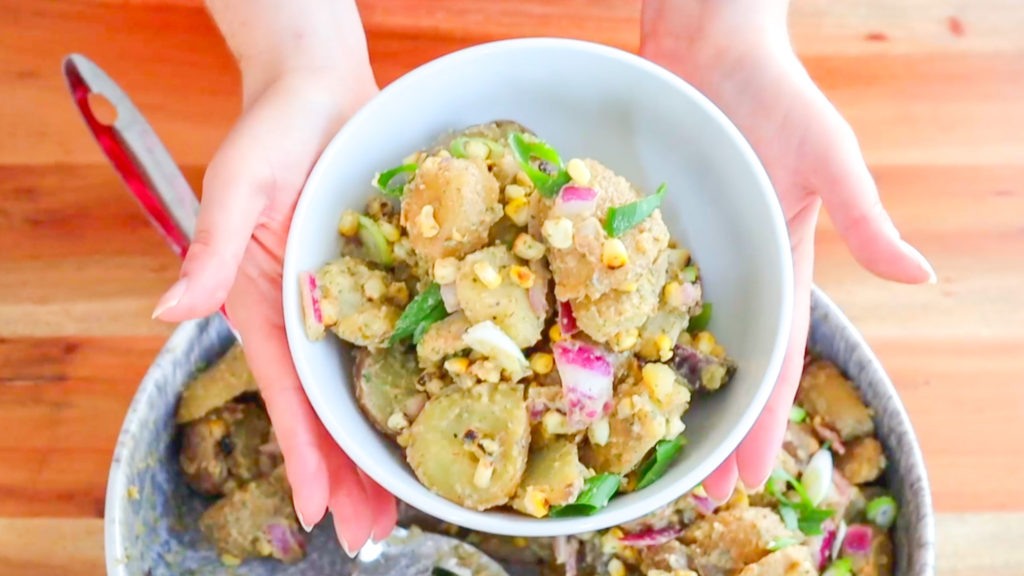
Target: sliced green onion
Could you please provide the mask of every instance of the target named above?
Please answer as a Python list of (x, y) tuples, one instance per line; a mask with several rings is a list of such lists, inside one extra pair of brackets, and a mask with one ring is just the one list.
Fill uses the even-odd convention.
[(797, 405), (793, 405), (790, 410), (789, 421), (795, 423), (799, 423), (803, 422), (807, 418), (807, 414), (806, 410), (801, 407)]
[(628, 204), (621, 206), (609, 208), (604, 225), (606, 232), (613, 237), (618, 237), (646, 220), (660, 205), (666, 193), (667, 185), (663, 182), (654, 194)]
[(655, 446), (654, 451), (640, 466), (638, 470), (638, 481), (636, 486), (637, 490), (645, 488), (663, 476), (668, 467), (681, 450), (686, 441), (682, 435), (672, 440), (661, 440)]
[[(555, 197), (563, 186), (570, 182), (570, 178), (558, 153), (545, 142), (538, 140), (527, 140), (522, 133), (513, 133), (508, 136), (508, 143), (521, 169), (525, 172), (541, 195), (547, 198)], [(556, 175), (551, 175), (532, 164), (534, 158), (552, 165), (557, 169)]]
[(458, 158), (464, 158), (469, 157), (464, 146), (469, 142), (479, 142), (487, 146), (491, 155), (497, 156), (503, 152), (502, 146), (493, 140), (481, 137), (468, 137), (465, 136), (454, 139), (450, 145), (449, 149), (452, 155)]
[(431, 572), (431, 576), (459, 576), (451, 571), (444, 568), (438, 567), (434, 567)]
[(834, 515), (834, 510), (810, 507), (798, 510), (799, 517), (798, 528), (804, 534), (810, 536), (823, 534), (822, 524)]
[(429, 325), (444, 318), (446, 314), (438, 283), (432, 283), (427, 289), (417, 295), (406, 307), (397, 321), (394, 331), (389, 341), (389, 347), (415, 336), (418, 330), (421, 338)]
[[(766, 485), (766, 490), (779, 501), (779, 513), (788, 528), (792, 530), (798, 530), (807, 535), (816, 535), (822, 533), (822, 523), (834, 515), (834, 511), (830, 509), (817, 508), (811, 501), (803, 484), (788, 473), (781, 469), (775, 469)], [(799, 500), (791, 500), (785, 494), (787, 485), (792, 486), (799, 496)]]
[(877, 526), (884, 529), (888, 529), (892, 526), (896, 519), (898, 511), (898, 507), (896, 501), (890, 496), (880, 496), (870, 501), (866, 508), (866, 515), (869, 520)]
[(416, 326), (412, 336), (412, 341), (414, 345), (419, 344), (428, 329), (435, 323), (446, 318), (448, 314), (443, 305), (441, 307), (432, 309), (430, 313)]
[(851, 558), (840, 558), (832, 563), (822, 574), (822, 576), (851, 576), (853, 567)]
[(710, 323), (712, 315), (712, 304), (709, 302), (704, 302), (700, 313), (690, 318), (687, 331), (691, 333), (696, 333), (705, 330)]
[(767, 550), (771, 551), (775, 551), (780, 550), (787, 547), (798, 544), (800, 541), (799, 539), (790, 537), (785, 537), (773, 540), (767, 545)]
[(372, 261), (377, 263), (385, 267), (391, 267), (393, 263), (392, 250), (391, 245), (386, 238), (377, 222), (367, 216), (361, 215), (358, 218), (359, 223), (358, 228), (358, 236), (366, 252), (366, 256)]
[(681, 275), (682, 278), (685, 282), (692, 283), (697, 281), (699, 274), (698, 267), (691, 265), (683, 268)]
[[(418, 164), (414, 163), (400, 165), (379, 174), (374, 182), (375, 186), (388, 196), (401, 198), (404, 193), (405, 185), (411, 177), (411, 173), (414, 173), (418, 168)], [(409, 175), (409, 177), (401, 180), (399, 183), (392, 184), (392, 180), (401, 174)]]
[(799, 516), (795, 508), (788, 506), (781, 506), (778, 511), (784, 523), (790, 530), (794, 531), (798, 530)]
[(589, 516), (606, 506), (610, 500), (619, 490), (621, 479), (617, 474), (605, 473), (586, 479), (584, 489), (572, 504), (553, 507), (549, 512), (549, 517)]

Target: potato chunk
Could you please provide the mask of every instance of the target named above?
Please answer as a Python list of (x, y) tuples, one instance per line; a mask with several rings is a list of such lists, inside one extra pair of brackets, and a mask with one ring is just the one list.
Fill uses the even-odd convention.
[(798, 545), (792, 545), (771, 553), (760, 560), (745, 567), (739, 572), (739, 576), (817, 576), (818, 572), (809, 550), (806, 546)]
[(575, 318), (580, 329), (596, 341), (607, 342), (618, 333), (640, 328), (657, 311), (660, 298), (660, 293), (665, 283), (665, 260), (660, 258), (654, 264), (640, 274), (635, 290), (629, 291), (612, 290), (595, 299), (585, 298), (573, 301), (572, 305)]
[[(463, 506), (476, 510), (484, 510), (507, 503), (515, 492), (525, 471), (531, 436), (522, 386), (480, 384), (470, 389), (456, 389), (430, 400), (413, 423), (410, 432), (410, 443), (406, 451), (407, 460), (420, 481), (432, 491)], [(483, 481), (477, 471), (482, 468), (492, 468), (490, 475)]]
[(422, 368), (427, 369), (435, 367), (447, 357), (455, 354), (467, 348), (463, 340), (463, 334), (470, 328), (470, 324), (463, 313), (459, 311), (430, 326), (416, 348), (419, 363)]
[[(360, 348), (356, 354), (354, 373), (357, 398), (364, 413), (381, 432), (392, 436), (397, 434), (417, 416), (427, 400), (426, 394), (416, 389), (416, 383), (420, 373), (414, 355), (403, 348), (394, 348), (373, 352)], [(404, 426), (397, 426), (392, 418), (397, 414), (402, 415), (397, 421), (404, 422)]]
[(822, 419), (823, 423), (836, 431), (844, 441), (873, 434), (874, 426), (872, 419), (872, 412), (862, 401), (857, 391), (833, 363), (826, 360), (816, 360), (805, 369), (797, 395), (797, 401), (813, 417)]
[(726, 510), (701, 519), (685, 530), (682, 536), (683, 542), (689, 545), (694, 566), (702, 576), (733, 576), (747, 565), (757, 562), (768, 554), (768, 546), (772, 541), (796, 536), (783, 525), (783, 521), (772, 509), (751, 507)]
[(185, 388), (182, 394), (176, 415), (176, 421), (180, 424), (198, 419), (244, 393), (257, 391), (256, 381), (249, 369), (242, 347), (236, 343), (211, 367), (197, 375)]
[(656, 404), (640, 386), (620, 387), (616, 395), (615, 406), (609, 416), (609, 439), (604, 445), (587, 444), (582, 453), (582, 459), (585, 464), (599, 473), (606, 472), (625, 474), (637, 467), (645, 456), (657, 442), (665, 437), (668, 427), (667, 419), (658, 408)]
[[(420, 165), (407, 188), (401, 211), (401, 224), (407, 229), (412, 248), (429, 261), (445, 257), (461, 257), (480, 248), (486, 244), (490, 227), (502, 216), (502, 209), (499, 199), (499, 184), (482, 161), (438, 156), (429, 156)], [(437, 224), (436, 230), (428, 224), (430, 218)], [(428, 209), (429, 219), (423, 210)]]
[(511, 505), (515, 510), (537, 517), (542, 517), (546, 515), (550, 507), (572, 503), (583, 489), (585, 468), (580, 463), (576, 444), (566, 439), (555, 439), (531, 448), (525, 472)]
[(880, 442), (874, 437), (866, 437), (854, 441), (846, 446), (846, 452), (839, 457), (837, 467), (845, 478), (854, 484), (862, 484), (874, 481), (880, 477), (885, 468), (886, 462), (883, 448)]
[[(509, 276), (509, 268), (515, 264), (524, 265), (506, 247), (498, 245), (486, 248), (469, 255), (461, 262), (456, 280), (457, 297), (467, 319), (472, 325), (491, 320), (521, 348), (532, 346), (540, 339), (545, 319), (535, 311), (529, 300), (528, 290), (512, 281)], [(479, 273), (482, 265), (501, 276), (501, 283), (496, 287), (488, 287), (482, 280)]]
[(390, 336), (401, 312), (384, 298), (370, 299), (364, 292), (364, 287), (370, 285), (387, 286), (391, 284), (390, 276), (384, 272), (372, 269), (363, 261), (349, 257), (342, 257), (328, 263), (318, 271), (317, 278), (322, 290), (321, 306), (323, 311), (324, 325), (328, 327), (341, 339), (360, 346), (375, 348), (382, 347)]

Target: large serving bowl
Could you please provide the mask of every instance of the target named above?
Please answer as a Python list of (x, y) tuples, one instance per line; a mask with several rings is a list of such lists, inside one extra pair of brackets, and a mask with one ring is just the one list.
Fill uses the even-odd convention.
[[(776, 380), (791, 326), (792, 266), (786, 226), (773, 189), (754, 152), (729, 120), (695, 89), (667, 71), (635, 55), (596, 44), (569, 40), (523, 39), (480, 45), (433, 61), (394, 82), (349, 120), (327, 147), (311, 173), (294, 212), (285, 256), (283, 292), (285, 322), (294, 363), (310, 402), (334, 439), (369, 476), (395, 495), (419, 509), (457, 525), (498, 535), (547, 536), (596, 530), (630, 521), (665, 505), (692, 489), (732, 453), (761, 412)], [(643, 490), (619, 496), (591, 517), (539, 518), (502, 510), (474, 511), (435, 494), (418, 481), (395, 442), (378, 432), (360, 410), (353, 388), (351, 351), (333, 336), (313, 343), (304, 332), (298, 277), (338, 257), (341, 246), (337, 223), (345, 209), (362, 209), (372, 192), (369, 184), (375, 173), (399, 164), (410, 152), (427, 147), (445, 132), (498, 119), (516, 120), (545, 139), (566, 158), (591, 156), (650, 194), (663, 181), (669, 190), (660, 208), (665, 222), (681, 246), (690, 249), (701, 270), (705, 299), (715, 304), (711, 329), (739, 366), (735, 378), (714, 396), (699, 396), (685, 418), (687, 445), (663, 478)]]
[[(125, 419), (112, 462), (106, 500), (105, 527), (107, 564), (109, 576), (156, 576), (190, 574), (199, 576), (225, 573), (214, 548), (204, 542), (196, 527), (200, 513), (210, 501), (190, 491), (178, 467), (174, 415), (178, 397), (196, 369), (217, 359), (235, 341), (225, 322), (218, 316), (182, 324), (169, 340), (142, 381)], [(902, 509), (895, 527), (896, 573), (900, 576), (932, 576), (934, 567), (934, 522), (927, 474), (912, 426), (893, 386), (876, 357), (841, 311), (822, 292), (814, 291), (810, 349), (835, 363), (852, 379), (875, 414), (877, 432), (890, 459), (886, 480)], [(273, 561), (252, 561), (232, 570), (237, 576), (350, 574), (350, 565), (334, 539), (330, 520), (313, 530), (308, 557), (297, 565), (285, 566)]]

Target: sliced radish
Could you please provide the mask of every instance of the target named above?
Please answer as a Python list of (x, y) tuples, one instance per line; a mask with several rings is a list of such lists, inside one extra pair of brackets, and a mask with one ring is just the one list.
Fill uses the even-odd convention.
[(309, 339), (315, 341), (322, 339), (325, 333), (321, 304), (322, 298), (316, 274), (309, 272), (304, 272), (299, 275), (301, 299), (306, 334)]
[(853, 524), (848, 527), (843, 544), (842, 549), (850, 554), (859, 555), (870, 554), (874, 537), (874, 533), (873, 529), (870, 525), (862, 524)]
[(822, 524), (822, 535), (819, 540), (818, 553), (818, 568), (819, 572), (825, 570), (833, 556), (832, 551), (835, 545), (838, 529), (836, 524), (833, 518), (830, 518)]
[(584, 427), (604, 416), (606, 404), (611, 401), (613, 392), (613, 369), (610, 360), (600, 348), (586, 343), (569, 340), (562, 340), (553, 346), (555, 362), (561, 381), (566, 404), (569, 423), (573, 427)]
[(510, 337), (499, 327), (488, 319), (471, 327), (464, 333), (463, 338), (464, 343), (474, 350), (494, 360), (516, 381), (527, 374), (529, 366), (528, 361), (520, 349)]
[(558, 216), (564, 216), (569, 217), (581, 215), (588, 215), (593, 213), (596, 207), (597, 191), (591, 188), (569, 185), (563, 187), (557, 198), (553, 212)]
[(574, 334), (578, 331), (578, 327), (571, 304), (569, 301), (558, 301), (558, 323), (562, 336), (567, 338)]
[(681, 529), (673, 527), (658, 529), (648, 529), (641, 532), (626, 534), (617, 539), (621, 542), (632, 547), (642, 547), (659, 546), (677, 538), (681, 533)]
[(460, 304), (458, 300), (455, 283), (446, 284), (440, 285), (440, 294), (445, 307), (446, 312), (453, 313), (460, 309)]
[(811, 458), (800, 479), (809, 499), (814, 506), (819, 505), (827, 495), (832, 483), (833, 461), (831, 452), (826, 449), (819, 449)]

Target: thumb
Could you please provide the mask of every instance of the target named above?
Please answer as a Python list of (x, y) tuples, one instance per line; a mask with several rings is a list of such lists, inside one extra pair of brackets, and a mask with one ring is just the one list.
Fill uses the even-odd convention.
[(881, 202), (876, 185), (865, 163), (853, 130), (830, 106), (827, 116), (834, 127), (826, 132), (826, 137), (820, 138), (812, 154), (819, 156), (808, 165), (815, 167), (811, 179), (839, 233), (858, 262), (872, 273), (886, 279), (907, 283), (936, 282), (936, 276), (932, 266), (918, 250), (903, 240)]
[(188, 250), (178, 279), (159, 300), (153, 313), (153, 318), (174, 322), (205, 316), (214, 312), (223, 304), (234, 282), (238, 268), (267, 200), (273, 182), (262, 176), (264, 170), (254, 170), (249, 166), (250, 152), (229, 137), (208, 167), (203, 183), (203, 195), (195, 236)]

